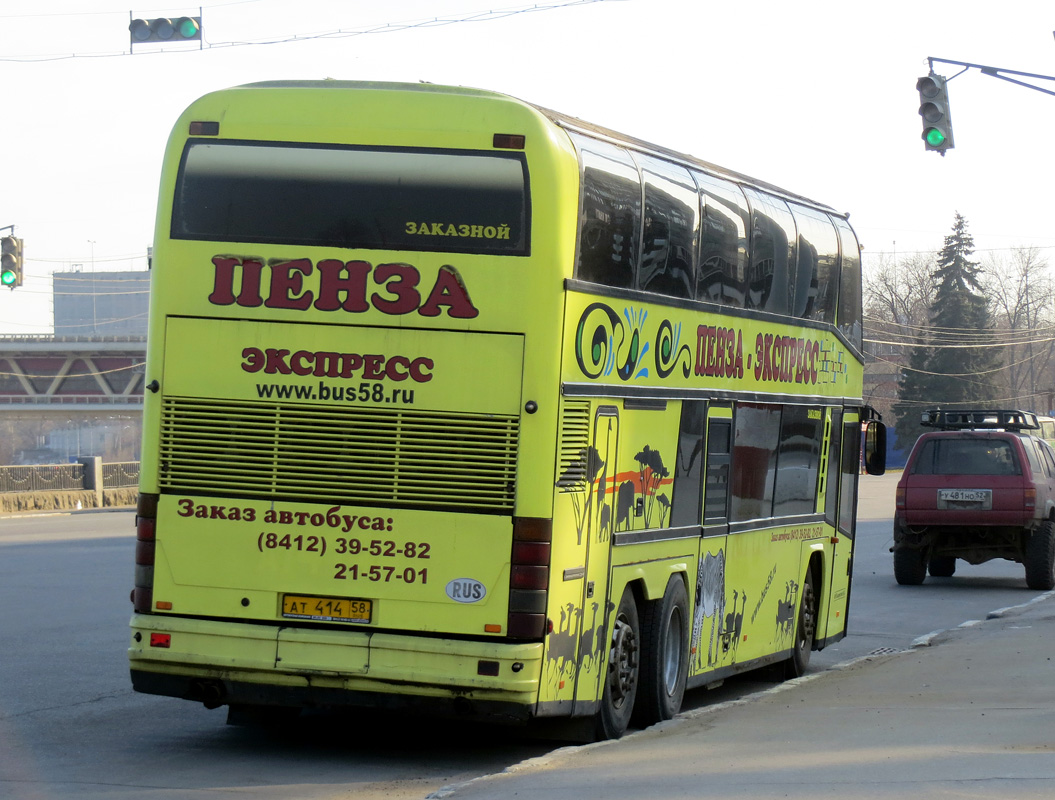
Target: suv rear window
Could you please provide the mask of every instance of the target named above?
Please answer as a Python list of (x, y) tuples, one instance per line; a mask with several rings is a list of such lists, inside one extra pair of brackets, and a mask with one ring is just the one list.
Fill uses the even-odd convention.
[(964, 439), (936, 438), (924, 442), (914, 465), (913, 474), (951, 475), (1020, 475), (1021, 471), (1010, 442), (1004, 439), (976, 438)]

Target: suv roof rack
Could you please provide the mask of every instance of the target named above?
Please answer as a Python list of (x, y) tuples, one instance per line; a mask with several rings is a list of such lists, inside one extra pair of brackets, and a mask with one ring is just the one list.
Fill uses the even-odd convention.
[(921, 419), (921, 426), (944, 430), (987, 429), (997, 429), (1017, 431), (1040, 429), (1040, 424), (1035, 413), (1018, 410), (990, 410), (984, 409), (962, 410), (948, 410), (934, 409), (923, 412)]

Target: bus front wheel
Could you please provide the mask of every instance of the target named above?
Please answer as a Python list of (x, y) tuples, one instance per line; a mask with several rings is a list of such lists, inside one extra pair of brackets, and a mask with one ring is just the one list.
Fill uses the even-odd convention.
[(684, 581), (678, 574), (669, 578), (663, 599), (645, 604), (641, 622), (642, 634), (641, 681), (633, 721), (643, 726), (671, 718), (680, 710), (686, 688), (688, 655), (688, 634), (689, 630), (688, 599)]
[(785, 677), (789, 679), (800, 677), (805, 673), (809, 663), (816, 633), (817, 607), (816, 589), (813, 576), (813, 564), (808, 567), (803, 583), (796, 618), (792, 655), (785, 661)]
[(628, 728), (638, 689), (639, 677), (640, 629), (637, 608), (633, 592), (628, 585), (623, 594), (614, 618), (609, 645), (609, 654), (600, 709), (597, 715), (597, 739), (615, 739), (620, 737)]

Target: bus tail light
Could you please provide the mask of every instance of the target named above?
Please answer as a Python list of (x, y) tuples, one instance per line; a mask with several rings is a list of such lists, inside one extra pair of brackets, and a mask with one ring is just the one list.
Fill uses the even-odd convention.
[(152, 611), (152, 597), (156, 541), (156, 523), (158, 494), (140, 493), (137, 504), (136, 528), (135, 573), (132, 597), (135, 613), (148, 613)]
[(510, 580), (510, 589), (507, 634), (510, 638), (525, 639), (540, 639), (545, 634), (548, 593), (550, 555), (552, 536), (552, 519), (518, 517), (514, 519)]

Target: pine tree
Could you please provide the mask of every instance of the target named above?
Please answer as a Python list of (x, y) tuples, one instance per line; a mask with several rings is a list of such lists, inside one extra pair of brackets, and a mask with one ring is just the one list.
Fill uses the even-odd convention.
[(952, 233), (947, 237), (938, 258), (938, 266), (934, 274), (936, 292), (930, 315), (934, 347), (926, 367), (931, 374), (933, 399), (943, 407), (990, 406), (999, 395), (994, 375), (1000, 364), (992, 319), (979, 277), (981, 269), (979, 263), (970, 260), (974, 247), (973, 239), (968, 232), (966, 220), (957, 212)]
[(893, 408), (899, 447), (910, 446), (924, 429), (919, 424), (921, 410), (937, 407), (991, 407), (999, 394), (994, 376), (1000, 362), (995, 343), (994, 326), (979, 278), (980, 264), (969, 259), (974, 250), (973, 239), (968, 232), (966, 220), (957, 212), (951, 234), (945, 237), (944, 246), (938, 255), (937, 268), (932, 274), (936, 287), (934, 299), (930, 305), (928, 330), (919, 337), (911, 352), (908, 367), (902, 370), (898, 387), (898, 401)]
[(911, 350), (907, 367), (901, 370), (898, 381), (898, 400), (893, 406), (894, 425), (897, 441), (897, 448), (907, 453), (910, 447), (925, 430), (920, 424), (922, 412), (933, 405), (930, 400), (932, 393), (930, 376), (927, 370), (927, 364), (931, 349), (925, 338), (920, 336)]

